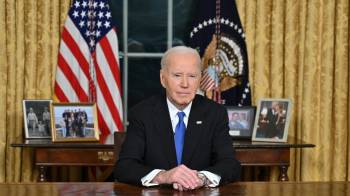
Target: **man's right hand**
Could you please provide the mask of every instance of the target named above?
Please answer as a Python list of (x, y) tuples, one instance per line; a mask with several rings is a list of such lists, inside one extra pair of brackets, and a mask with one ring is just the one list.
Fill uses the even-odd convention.
[(184, 165), (180, 165), (168, 171), (163, 171), (157, 174), (153, 180), (153, 182), (160, 184), (177, 184), (184, 188), (185, 189), (195, 189), (200, 187), (204, 185), (203, 184), (202, 180), (197, 176), (197, 171), (195, 170), (190, 169)]

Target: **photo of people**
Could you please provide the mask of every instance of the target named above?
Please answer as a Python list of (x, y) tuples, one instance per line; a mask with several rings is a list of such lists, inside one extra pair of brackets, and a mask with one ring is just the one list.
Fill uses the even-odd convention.
[(244, 136), (248, 138), (250, 138), (252, 134), (252, 130), (254, 119), (254, 117), (255, 107), (243, 107), (229, 106), (227, 107), (227, 111), (229, 122), (229, 127), (230, 131), (229, 132), (231, 136)]
[(256, 126), (254, 132), (253, 139), (257, 140), (270, 141), (286, 141), (288, 124), (288, 119), (289, 115), (288, 115), (291, 105), (290, 100), (266, 100), (260, 102), (259, 112), (257, 116)]
[(50, 138), (51, 136), (51, 118), (49, 109), (50, 107), (51, 100), (23, 100), (24, 122), (25, 131), (25, 135), (27, 139), (34, 138)]
[(84, 139), (95, 138), (98, 133), (96, 133), (97, 127), (96, 129), (97, 123), (95, 125), (95, 117), (96, 119), (94, 108), (92, 105), (87, 105), (81, 104), (77, 105), (57, 104), (53, 104), (53, 112), (55, 129), (54, 130), (55, 135), (54, 136), (54, 140), (67, 139)]

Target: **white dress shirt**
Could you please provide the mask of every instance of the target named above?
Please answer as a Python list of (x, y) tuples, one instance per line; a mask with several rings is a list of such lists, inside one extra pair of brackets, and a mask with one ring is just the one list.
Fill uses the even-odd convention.
[[(173, 132), (175, 133), (175, 129), (177, 124), (178, 124), (179, 119), (177, 113), (180, 112), (170, 101), (167, 97), (168, 112), (169, 111), (172, 127)], [(141, 179), (142, 185), (147, 187), (151, 186), (160, 185), (156, 183), (151, 183), (151, 182), (158, 173), (165, 170), (159, 169), (154, 169), (149, 173)], [(205, 175), (209, 182), (208, 186), (210, 187), (214, 187), (218, 186), (220, 181), (221, 177), (215, 174), (208, 171), (200, 171), (201, 174)], [(189, 117), (190, 109), (191, 111), (192, 102), (181, 111), (185, 113), (184, 120), (183, 118), (186, 128), (187, 126)]]

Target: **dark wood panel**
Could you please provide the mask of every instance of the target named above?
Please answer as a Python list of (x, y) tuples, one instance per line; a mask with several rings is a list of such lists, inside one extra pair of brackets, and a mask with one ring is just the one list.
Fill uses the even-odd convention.
[(60, 166), (67, 165), (74, 166), (72, 165), (83, 166), (114, 166), (116, 159), (115, 153), (114, 149), (82, 149), (68, 148), (60, 149), (56, 148), (48, 149), (43, 148), (39, 148), (35, 150), (36, 156), (36, 165), (55, 166)]
[(288, 147), (287, 149), (283, 148), (281, 149), (236, 149), (236, 158), (240, 161), (243, 166), (256, 165), (289, 165), (290, 157), (290, 150)]

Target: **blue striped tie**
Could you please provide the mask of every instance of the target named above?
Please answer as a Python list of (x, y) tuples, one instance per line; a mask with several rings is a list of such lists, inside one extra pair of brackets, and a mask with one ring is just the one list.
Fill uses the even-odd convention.
[(177, 160), (177, 164), (180, 165), (181, 163), (184, 142), (184, 138), (185, 132), (186, 127), (184, 122), (183, 119), (185, 115), (185, 113), (183, 112), (178, 112), (177, 114), (179, 118), (179, 121), (177, 125), (176, 124), (175, 133), (175, 137), (174, 135), (175, 141), (176, 152)]

